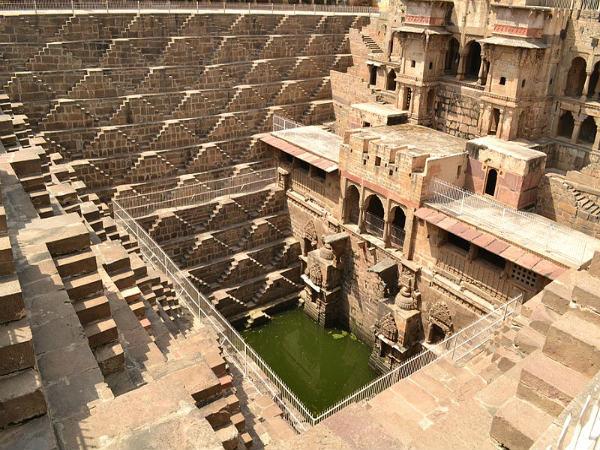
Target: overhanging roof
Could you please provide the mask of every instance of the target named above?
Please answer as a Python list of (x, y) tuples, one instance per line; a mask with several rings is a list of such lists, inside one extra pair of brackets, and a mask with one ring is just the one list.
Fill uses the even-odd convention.
[(418, 209), (415, 213), (417, 217), (435, 225), (460, 237), (505, 259), (545, 277), (553, 280), (568, 269), (504, 240), (486, 232), (479, 230), (473, 226), (460, 221), (441, 212), (427, 207), (423, 207)]
[(338, 170), (338, 164), (334, 162), (303, 149), (284, 140), (271, 135), (261, 137), (262, 141), (288, 154), (306, 162), (311, 165), (319, 168), (328, 173)]
[(479, 43), (484, 44), (489, 44), (503, 46), (524, 48), (531, 49), (543, 49), (548, 47), (548, 45), (538, 40), (530, 40), (518, 38), (498, 36), (493, 36), (478, 40)]

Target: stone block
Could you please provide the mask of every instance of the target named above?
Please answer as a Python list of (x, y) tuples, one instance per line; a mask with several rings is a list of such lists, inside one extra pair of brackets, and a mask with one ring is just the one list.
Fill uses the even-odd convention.
[(84, 326), (84, 331), (90, 346), (93, 349), (105, 344), (116, 341), (118, 338), (118, 331), (115, 323), (113, 319), (109, 318), (93, 322)]
[(591, 309), (597, 312), (600, 312), (600, 278), (597, 278), (586, 272), (578, 272), (573, 290), (573, 301), (582, 307)]
[(15, 269), (14, 267), (12, 250), (9, 237), (8, 236), (0, 237), (0, 276), (4, 275), (8, 275), (14, 273)]
[(18, 278), (15, 273), (4, 277), (0, 277), (0, 323), (8, 322), (21, 319), (25, 316), (25, 307), (22, 295), (21, 287)]
[(36, 371), (32, 369), (29, 369), (11, 374), (0, 379), (0, 428), (6, 427), (7, 425), (22, 422), (28, 419), (42, 415), (46, 413), (47, 408), (44, 396), (42, 392), (40, 379)]
[(549, 415), (527, 402), (518, 398), (513, 398), (504, 404), (496, 413), (493, 418), (489, 436), (504, 447), (513, 450), (528, 450), (536, 440), (547, 428), (552, 423), (553, 417)]
[(591, 312), (578, 310), (570, 310), (562, 316), (549, 327), (545, 345), (542, 351), (549, 357), (587, 376), (593, 376), (600, 367), (600, 317)]
[(94, 354), (95, 356), (101, 371), (104, 376), (123, 371), (125, 362), (124, 352), (122, 346), (118, 343), (102, 345), (94, 350)]
[(541, 294), (542, 298), (542, 303), (554, 311), (560, 314), (564, 314), (568, 310), (571, 296), (566, 287), (555, 281), (545, 287)]
[(61, 277), (68, 277), (80, 274), (93, 272), (97, 270), (96, 258), (93, 252), (89, 248), (79, 252), (72, 254), (58, 256), (54, 259), (57, 270)]
[(108, 299), (102, 294), (90, 297), (73, 302), (73, 306), (78, 317), (82, 325), (86, 325), (92, 322), (109, 317), (111, 316), (111, 311)]
[(71, 300), (76, 301), (90, 296), (103, 290), (103, 284), (100, 276), (98, 272), (94, 272), (73, 277), (64, 283), (68, 295)]
[(33, 347), (31, 330), (27, 319), (23, 319), (0, 325), (0, 375), (5, 375), (15, 371), (26, 369), (34, 366), (35, 361)]
[(540, 352), (535, 352), (526, 359), (522, 369), (521, 376), (517, 390), (518, 397), (528, 401), (552, 416), (558, 416), (574, 397), (578, 395), (581, 390), (585, 388), (589, 378), (557, 362)]

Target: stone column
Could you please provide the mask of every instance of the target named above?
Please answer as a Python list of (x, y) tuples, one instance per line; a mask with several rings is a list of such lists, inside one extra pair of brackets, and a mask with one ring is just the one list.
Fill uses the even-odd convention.
[(574, 117), (574, 126), (572, 135), (571, 140), (572, 143), (577, 143), (578, 137), (579, 137), (580, 129), (582, 124), (582, 120), (578, 117)]
[(384, 216), (384, 222), (383, 237), (384, 247), (390, 247), (390, 225), (391, 221), (390, 216), (391, 203), (389, 198), (385, 201)]
[(364, 219), (365, 207), (364, 203), (365, 195), (365, 190), (364, 185), (361, 185), (360, 189), (359, 204), (359, 214), (358, 223), (359, 233), (363, 233), (365, 228), (364, 225)]
[(477, 84), (479, 85), (483, 85), (485, 70), (485, 60), (486, 56), (485, 47), (485, 43), (481, 48), (481, 52), (480, 57), (481, 61), (480, 68), (478, 74), (478, 79)]
[(593, 144), (592, 150), (595, 151), (599, 151), (600, 149), (600, 117), (596, 117), (592, 118), (594, 119), (597, 129), (594, 143)]
[(468, 52), (466, 49), (463, 49), (459, 51), (459, 59), (457, 71), (457, 76), (456, 76), (458, 80), (463, 80), (465, 77), (466, 56)]
[(583, 89), (581, 97), (581, 100), (584, 101), (587, 99), (587, 95), (589, 88), (590, 81), (592, 73), (593, 72), (586, 72), (586, 78)]

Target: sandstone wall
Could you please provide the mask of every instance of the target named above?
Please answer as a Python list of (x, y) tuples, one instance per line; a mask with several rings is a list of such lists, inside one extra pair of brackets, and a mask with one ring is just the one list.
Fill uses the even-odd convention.
[(433, 122), (433, 127), (438, 130), (459, 137), (467, 139), (471, 139), (479, 136), (478, 129), (478, 123), (481, 112), (481, 103), (476, 96), (469, 95), (465, 92), (461, 92), (460, 88), (456, 88), (440, 85), (436, 91), (435, 106), (435, 118)]

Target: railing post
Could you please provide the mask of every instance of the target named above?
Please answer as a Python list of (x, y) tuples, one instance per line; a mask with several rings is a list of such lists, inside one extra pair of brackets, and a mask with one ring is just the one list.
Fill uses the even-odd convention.
[(71, 5), (73, 15), (75, 13), (74, 6), (74, 0), (71, 0)]
[(224, 0), (223, 3), (223, 11), (225, 14), (226, 10), (226, 1)]
[(199, 1), (197, 0), (196, 3), (196, 10), (198, 14), (199, 11)]
[(33, 1), (34, 5), (35, 14), (37, 15), (38, 13), (37, 4), (37, 0), (35, 0)]
[(457, 336), (455, 335), (454, 339), (452, 354), (451, 359), (454, 360), (455, 350), (456, 350)]
[(106, 13), (109, 14), (109, 1), (107, 0), (105, 2), (106, 9)]

